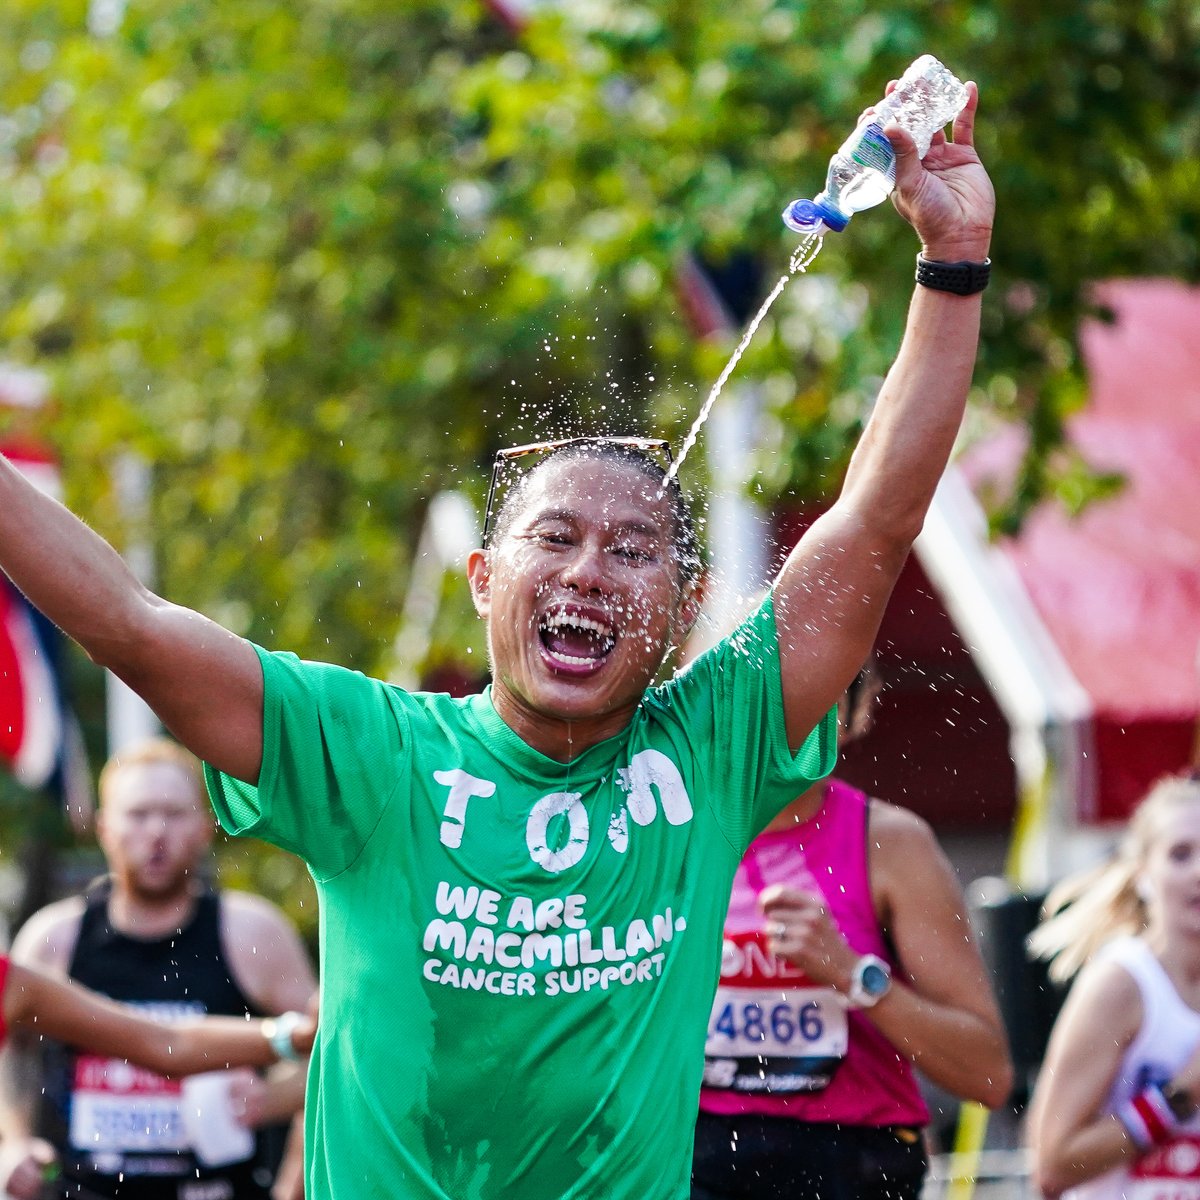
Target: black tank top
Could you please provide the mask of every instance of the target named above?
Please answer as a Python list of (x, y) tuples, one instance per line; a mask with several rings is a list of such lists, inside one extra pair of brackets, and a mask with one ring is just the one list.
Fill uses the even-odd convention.
[[(278, 1159), (278, 1135), (258, 1136), (252, 1159), (217, 1168), (203, 1167), (185, 1142), (177, 1085), (126, 1064), (60, 1047), (48, 1047), (39, 1132), (58, 1148), (64, 1168), (57, 1195), (79, 1200), (105, 1196), (114, 1200), (268, 1200), (273, 1158)], [(137, 939), (113, 929), (107, 912), (112, 887), (106, 882), (88, 893), (69, 970), (70, 977), (91, 989), (166, 1020), (208, 1014), (264, 1016), (235, 981), (221, 942), (219, 895), (209, 890), (200, 895), (188, 924), (167, 938)]]

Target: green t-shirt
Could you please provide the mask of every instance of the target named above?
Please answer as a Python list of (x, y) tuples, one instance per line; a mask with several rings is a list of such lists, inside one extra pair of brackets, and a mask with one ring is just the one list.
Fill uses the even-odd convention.
[(305, 858), (319, 888), (323, 1002), (307, 1106), (308, 1200), (686, 1200), (708, 1015), (719, 971), (722, 926), (735, 868), (751, 838), (777, 811), (835, 764), (836, 712), (830, 712), (793, 757), (785, 737), (773, 608), (769, 600), (730, 637), (645, 697), (628, 728), (564, 766), (527, 746), (497, 716), (488, 693), (463, 699), (404, 691), (344, 669), (260, 651), (265, 684), (264, 755), (258, 788), (208, 770), (209, 788), (218, 817), (228, 832), (257, 835)]

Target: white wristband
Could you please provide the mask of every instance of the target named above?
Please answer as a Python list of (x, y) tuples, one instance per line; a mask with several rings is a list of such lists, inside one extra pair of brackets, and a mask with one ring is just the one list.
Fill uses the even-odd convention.
[(262, 1028), (264, 1036), (279, 1060), (298, 1062), (302, 1056), (296, 1051), (292, 1041), (292, 1034), (301, 1025), (305, 1018), (300, 1012), (290, 1011), (263, 1021)]

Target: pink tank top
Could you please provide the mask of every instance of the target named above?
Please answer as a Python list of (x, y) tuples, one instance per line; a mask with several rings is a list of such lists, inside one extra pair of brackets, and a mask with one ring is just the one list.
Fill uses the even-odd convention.
[(867, 837), (868, 797), (837, 779), (828, 781), (820, 810), (806, 824), (762, 834), (752, 843), (736, 872), (726, 924), (720, 983), (709, 1024), (701, 1110), (724, 1115), (750, 1113), (863, 1126), (923, 1125), (930, 1119), (910, 1065), (862, 1012), (850, 1010), (840, 993), (809, 981), (800, 970), (769, 952), (758, 895), (775, 882), (820, 891), (835, 923), (855, 951), (879, 955), (897, 968), (876, 919), (869, 883)]

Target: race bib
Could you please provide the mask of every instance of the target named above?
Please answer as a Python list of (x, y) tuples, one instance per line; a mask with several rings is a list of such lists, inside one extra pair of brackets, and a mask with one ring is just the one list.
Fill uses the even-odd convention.
[(188, 1149), (189, 1144), (183, 1122), (180, 1085), (122, 1060), (82, 1054), (76, 1062), (69, 1126), (69, 1139), (73, 1148), (84, 1153), (176, 1152)]
[[(184, 1123), (180, 1082), (172, 1081), (122, 1060), (81, 1053), (76, 1059), (68, 1129), (69, 1142), (75, 1150), (95, 1156), (140, 1153), (172, 1155), (191, 1147)], [(150, 1001), (131, 1005), (145, 1015), (165, 1024), (205, 1014), (204, 1006), (195, 1001)]]
[(813, 984), (800, 971), (771, 954), (759, 934), (727, 937), (723, 948), (722, 979), (715, 998), (707, 1032), (704, 1086), (743, 1093), (783, 1094), (820, 1091), (828, 1085), (849, 1048), (846, 1002), (834, 989)]
[(1200, 1200), (1200, 1134), (1186, 1134), (1142, 1157), (1130, 1169), (1126, 1192), (1127, 1200)]

